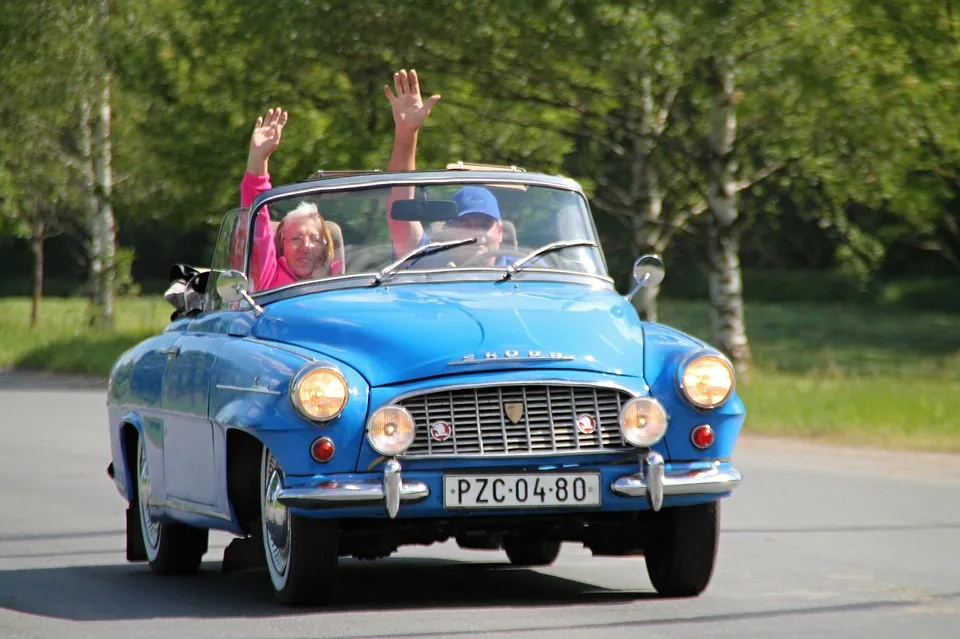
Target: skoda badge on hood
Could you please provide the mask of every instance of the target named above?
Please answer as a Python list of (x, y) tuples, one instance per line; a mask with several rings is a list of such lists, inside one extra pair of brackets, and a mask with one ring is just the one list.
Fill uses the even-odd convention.
[(524, 352), (517, 350), (508, 350), (501, 352), (492, 351), (479, 354), (467, 353), (459, 360), (449, 362), (450, 365), (477, 364), (485, 364), (493, 362), (501, 362), (506, 360), (524, 362), (565, 361), (571, 361), (575, 359), (573, 356), (564, 354), (560, 352), (544, 352), (537, 350), (528, 350)]

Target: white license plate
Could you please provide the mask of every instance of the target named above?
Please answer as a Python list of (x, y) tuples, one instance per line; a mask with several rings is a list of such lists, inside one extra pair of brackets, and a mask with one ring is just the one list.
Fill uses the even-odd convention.
[(600, 477), (598, 473), (530, 473), (526, 474), (454, 475), (444, 475), (444, 508), (517, 508), (595, 506), (600, 504)]

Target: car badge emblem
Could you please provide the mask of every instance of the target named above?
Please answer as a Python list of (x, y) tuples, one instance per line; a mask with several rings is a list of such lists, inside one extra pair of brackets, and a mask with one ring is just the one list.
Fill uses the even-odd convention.
[(585, 435), (593, 434), (596, 430), (596, 422), (593, 416), (587, 414), (583, 414), (577, 417), (577, 430), (581, 433)]
[(453, 430), (452, 425), (443, 421), (437, 421), (430, 425), (430, 435), (433, 440), (440, 442), (445, 441), (451, 437)]
[(503, 404), (504, 411), (507, 417), (513, 424), (517, 424), (523, 416), (524, 406), (522, 402), (508, 402)]

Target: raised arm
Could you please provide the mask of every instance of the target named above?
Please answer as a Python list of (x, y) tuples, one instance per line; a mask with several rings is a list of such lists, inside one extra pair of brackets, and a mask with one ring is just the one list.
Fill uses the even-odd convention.
[[(421, 97), (418, 78), (415, 70), (402, 70), (394, 74), (395, 94), (388, 85), (384, 86), (385, 95), (390, 103), (395, 124), (395, 139), (388, 166), (388, 171), (416, 170), (416, 152), (419, 129), (428, 117), (431, 110), (442, 97), (434, 94), (424, 103)], [(387, 202), (387, 218), (394, 251), (397, 256), (405, 254), (417, 246), (423, 237), (423, 228), (420, 222), (397, 221), (392, 218), (391, 212), (393, 201), (414, 198), (414, 191), (412, 187), (397, 187), (392, 190)]]
[[(283, 130), (289, 114), (279, 108), (269, 109), (266, 116), (258, 118), (251, 137), (246, 170), (241, 183), (241, 206), (249, 207), (258, 194), (271, 188), (269, 169), (269, 158), (279, 145)], [(276, 276), (277, 264), (277, 255), (274, 232), (267, 207), (262, 207), (258, 213), (254, 231), (253, 250), (251, 262), (251, 279), (254, 284), (254, 290), (261, 290), (268, 287)]]

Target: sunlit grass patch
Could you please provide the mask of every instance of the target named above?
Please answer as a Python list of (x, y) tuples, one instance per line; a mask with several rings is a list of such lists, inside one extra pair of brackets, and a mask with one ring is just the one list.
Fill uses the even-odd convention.
[(160, 330), (168, 323), (172, 308), (159, 296), (155, 298), (126, 298), (118, 300), (116, 306), (115, 328), (113, 332), (91, 330), (88, 326), (88, 301), (72, 298), (48, 298), (42, 303), (39, 326), (29, 327), (30, 300), (23, 298), (0, 298), (0, 368), (15, 367), (90, 374), (105, 376), (118, 355), (131, 345)]

